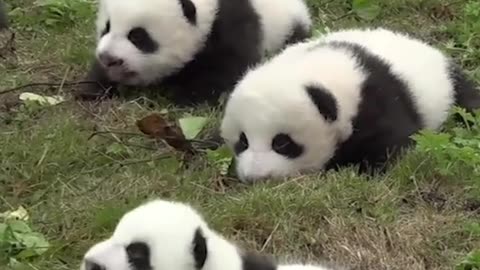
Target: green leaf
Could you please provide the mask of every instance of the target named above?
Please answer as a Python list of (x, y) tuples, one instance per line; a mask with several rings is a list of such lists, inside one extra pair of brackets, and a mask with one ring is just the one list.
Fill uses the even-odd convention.
[(227, 175), (231, 164), (232, 164), (233, 160), (233, 154), (230, 149), (225, 145), (223, 145), (223, 146), (213, 151), (211, 150), (207, 150), (207, 158), (208, 162), (212, 165), (219, 171), (221, 175)]
[(31, 258), (36, 256), (39, 254), (37, 254), (35, 249), (24, 249), (14, 257), (21, 260)]
[(209, 118), (201, 117), (185, 117), (187, 118), (183, 118), (179, 119), (180, 128), (181, 128), (184, 135), (187, 140), (193, 139), (199, 134), (206, 124), (208, 119)]
[(32, 252), (30, 256), (30, 253), (26, 254), (24, 258), (42, 254), (43, 253), (49, 248), (49, 244), (48, 242), (42, 234), (36, 232), (32, 232), (30, 233), (20, 234), (16, 235), (17, 239), (21, 241), (26, 248), (25, 252), (26, 251), (31, 250)]
[(469, 233), (473, 235), (471, 236), (480, 237), (480, 223), (472, 222), (468, 223), (467, 223), (464, 228), (464, 229)]
[(8, 228), (7, 224), (3, 223), (0, 223), (0, 241), (1, 243), (2, 239), (4, 239), (7, 232), (7, 228)]
[(19, 220), (9, 220), (7, 223), (8, 227), (13, 231), (17, 233), (26, 233), (31, 232), (31, 230), (29, 226), (24, 222)]
[(357, 14), (357, 16), (365, 20), (370, 21), (375, 19), (379, 15), (381, 11), (381, 7), (373, 0), (353, 0), (352, 6), (352, 10)]
[(29, 270), (33, 268), (31, 268), (25, 264), (12, 257), (10, 257), (8, 265), (9, 268), (7, 269), (18, 270)]
[(461, 263), (456, 266), (456, 270), (476, 270), (480, 269), (480, 248), (469, 253), (466, 257)]
[(119, 143), (115, 142), (116, 143), (113, 143), (107, 147), (106, 152), (107, 154), (118, 155), (126, 154), (128, 153), (128, 149), (123, 145)]
[(21, 100), (27, 102), (27, 101), (31, 101), (36, 102), (41, 105), (56, 105), (64, 101), (63, 97), (59, 96), (44, 96), (32, 93), (27, 92), (23, 93), (19, 96), (20, 101)]
[(157, 164), (155, 164), (155, 168), (159, 169), (162, 173), (171, 174), (175, 174), (181, 166), (181, 162), (179, 162), (174, 156), (167, 158), (163, 159)]

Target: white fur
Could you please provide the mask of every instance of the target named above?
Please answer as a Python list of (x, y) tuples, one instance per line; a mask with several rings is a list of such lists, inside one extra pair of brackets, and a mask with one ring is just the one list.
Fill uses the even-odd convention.
[[(97, 57), (101, 52), (108, 52), (112, 55), (123, 59), (127, 65), (118, 69), (110, 69), (107, 74), (113, 80), (132, 85), (146, 85), (162, 79), (180, 69), (188, 62), (192, 60), (195, 55), (203, 46), (207, 39), (218, 10), (218, 0), (192, 0), (196, 8), (197, 16), (197, 25), (191, 25), (183, 15), (179, 0), (100, 0), (96, 24), (98, 42), (96, 52)], [(266, 53), (270, 53), (280, 49), (288, 37), (293, 23), (298, 22), (309, 28), (311, 23), (307, 7), (302, 0), (283, 0), (280, 5), (277, 0), (251, 0), (252, 4), (260, 18), (263, 31), (263, 39), (259, 49)], [(143, 54), (126, 38), (132, 26), (143, 26), (159, 44), (159, 51), (153, 54)], [(111, 29), (109, 33), (102, 37), (100, 35), (105, 26), (108, 19), (108, 14), (115, 14), (115, 19), (110, 21)], [(135, 72), (135, 76), (126, 77), (125, 72)]]
[[(411, 89), (420, 114), (424, 119), (427, 128), (437, 129), (446, 118), (453, 101), (453, 86), (448, 77), (447, 58), (437, 50), (413, 39), (382, 29), (375, 30), (349, 30), (327, 34), (319, 39), (302, 43), (289, 47), (277, 56), (249, 72), (237, 85), (227, 103), (221, 127), (221, 135), (231, 147), (237, 142), (241, 132), (245, 132), (249, 143), (249, 148), (237, 157), (237, 171), (240, 179), (252, 181), (267, 177), (277, 177), (315, 169), (322, 169), (326, 162), (333, 157), (336, 145), (348, 138), (352, 132), (351, 119), (356, 115), (360, 98), (360, 86), (366, 78), (364, 71), (359, 67), (356, 59), (346, 50), (326, 47), (313, 49), (318, 42), (339, 40), (357, 43), (379, 56), (390, 64), (394, 73), (406, 81)], [(325, 121), (306, 94), (304, 86), (310, 83), (316, 83), (327, 88), (335, 97), (339, 106), (338, 120), (332, 123)], [(271, 147), (272, 137), (281, 132), (289, 134), (294, 140), (306, 146), (304, 154), (295, 159), (288, 159), (274, 152)]]
[(307, 29), (310, 29), (312, 23), (307, 5), (303, 0), (283, 0), (280, 5), (277, 0), (250, 0), (254, 8), (259, 15), (263, 31), (263, 35), (262, 48), (265, 53), (272, 53), (277, 51), (283, 47), (291, 32), (292, 25), (299, 23)]
[(336, 32), (326, 36), (324, 40), (329, 41), (333, 40), (354, 42), (360, 44), (368, 49), (372, 53), (383, 59), (390, 64), (394, 73), (399, 77), (405, 79), (410, 89), (416, 103), (418, 109), (426, 124), (426, 128), (433, 129), (438, 129), (448, 116), (448, 110), (453, 103), (454, 98), (453, 93), (453, 84), (449, 77), (448, 64), (448, 58), (439, 50), (419, 40), (409, 37), (407, 34), (390, 31), (386, 29), (368, 29), (366, 30), (348, 30)]
[[(130, 243), (139, 241), (147, 244), (150, 249), (150, 263), (153, 270), (173, 269), (178, 270), (196, 270), (192, 249), (192, 242), (196, 230), (200, 227), (207, 244), (207, 257), (202, 270), (244, 270), (241, 255), (241, 250), (210, 228), (201, 215), (189, 205), (180, 202), (157, 199), (141, 205), (125, 214), (118, 223), (111, 237), (92, 246), (85, 254), (80, 269), (85, 270), (85, 261), (87, 260), (103, 266), (105, 270), (131, 270), (125, 248)], [(309, 264), (284, 264), (278, 266), (278, 270), (331, 270), (326, 268)]]
[[(138, 74), (133, 80), (124, 82), (128, 84), (148, 84), (158, 79), (168, 75), (181, 68), (184, 64), (192, 59), (194, 55), (204, 43), (210, 30), (217, 11), (217, 0), (194, 0), (197, 14), (197, 25), (191, 25), (183, 15), (179, 1), (161, 0), (139, 0), (135, 1), (123, 0), (100, 0), (97, 29), (99, 39), (96, 51), (97, 55), (106, 51), (115, 56), (123, 58), (128, 64), (128, 69), (134, 71)], [(142, 25), (159, 44), (159, 52), (152, 54), (143, 54), (126, 38), (132, 27)], [(111, 32), (101, 38), (99, 37), (107, 22), (108, 14), (115, 14), (115, 21), (111, 21)], [(109, 74), (115, 79), (120, 79), (121, 74)]]
[[(192, 252), (192, 242), (196, 230), (200, 227), (207, 242), (208, 253), (203, 270), (220, 270), (224, 269), (235, 270), (242, 270), (242, 262), (236, 247), (209, 228), (201, 216), (191, 207), (184, 203), (160, 200), (155, 200), (142, 205), (125, 214), (118, 223), (114, 232), (110, 238), (95, 245), (86, 252), (84, 259), (106, 266), (106, 270), (131, 270), (128, 264), (125, 247), (135, 241), (143, 241), (149, 246), (151, 259), (152, 270), (174, 269), (179, 270), (195, 270), (195, 264)], [(86, 269), (82, 263), (81, 270)]]

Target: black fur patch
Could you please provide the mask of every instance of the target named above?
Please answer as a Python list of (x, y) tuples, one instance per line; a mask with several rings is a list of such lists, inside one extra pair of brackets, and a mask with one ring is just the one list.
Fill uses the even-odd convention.
[(238, 155), (245, 151), (249, 146), (248, 138), (247, 138), (245, 133), (243, 132), (242, 132), (239, 137), (239, 139), (234, 145), (234, 151), (236, 155)]
[(174, 102), (179, 105), (192, 105), (207, 101), (212, 105), (217, 104), (218, 99), (223, 92), (232, 90), (234, 85), (240, 78), (248, 67), (253, 65), (261, 60), (261, 53), (259, 49), (261, 38), (261, 28), (258, 16), (249, 1), (239, 0), (220, 0), (217, 15), (213, 23), (212, 28), (205, 46), (195, 56), (193, 60), (188, 63), (177, 73), (168, 78), (163, 82), (171, 89), (169, 92)]
[(412, 98), (409, 93), (406, 84), (391, 71), (391, 67), (381, 59), (368, 52), (365, 48), (358, 45), (345, 42), (333, 42), (326, 45), (339, 49), (346, 49), (354, 54), (362, 68), (366, 70), (369, 74), (361, 89), (361, 100), (358, 113), (352, 121), (354, 133), (344, 142), (339, 145), (334, 157), (326, 164), (326, 169), (337, 169), (343, 166), (359, 165), (359, 171), (363, 173), (372, 173), (384, 171), (388, 160), (394, 158), (406, 147), (410, 146), (413, 142), (409, 137), (423, 127), (422, 120), (415, 107)]
[(84, 265), (85, 263), (85, 270), (105, 270), (107, 269), (103, 266), (99, 264), (89, 260), (85, 260)]
[[(218, 104), (218, 100), (222, 93), (231, 91), (236, 83), (247, 69), (261, 60), (261, 53), (259, 49), (261, 38), (261, 29), (259, 18), (248, 0), (219, 0), (218, 10), (206, 43), (198, 52), (191, 61), (176, 73), (154, 84), (165, 89), (165, 96), (169, 97), (177, 105), (195, 105), (206, 101), (212, 105)], [(90, 100), (106, 92), (101, 87), (93, 85), (80, 89), (76, 96), (82, 99)], [(103, 80), (106, 76), (103, 70), (94, 64), (86, 79), (101, 80), (101, 84), (107, 88), (115, 83)]]
[(183, 13), (186, 18), (192, 25), (196, 25), (197, 20), (196, 13), (196, 8), (193, 2), (189, 0), (179, 0), (183, 11)]
[(273, 150), (277, 153), (286, 157), (290, 159), (294, 159), (297, 158), (302, 155), (304, 151), (304, 147), (301, 145), (295, 142), (288, 134), (280, 133), (279, 132), (272, 140), (272, 144), (271, 146)]
[(7, 16), (7, 11), (5, 6), (3, 2), (4, 1), (0, 1), (0, 30), (7, 29), (9, 26), (9, 24)]
[(109, 19), (106, 23), (105, 27), (101, 33), (101, 35), (102, 37), (108, 33), (110, 32), (110, 21)]
[(193, 256), (195, 261), (195, 265), (196, 269), (200, 269), (204, 266), (208, 253), (206, 241), (205, 237), (204, 237), (200, 228), (197, 228), (197, 229), (194, 236), (193, 243)]
[(480, 90), (476, 88), (475, 83), (469, 79), (460, 66), (452, 62), (450, 64), (450, 77), (454, 84), (455, 98), (455, 104), (460, 107), (464, 108), (468, 112), (472, 112), (475, 110), (480, 108)]
[(148, 245), (146, 243), (142, 242), (135, 242), (130, 244), (126, 247), (126, 250), (129, 263), (132, 267), (135, 270), (151, 270), (152, 268), (151, 264), (150, 263), (150, 249)]
[[(259, 17), (249, 1), (241, 0), (218, 0), (218, 8), (216, 16), (206, 42), (190, 62), (186, 63), (182, 69), (168, 77), (148, 86), (154, 88), (160, 88), (164, 90), (164, 96), (169, 98), (178, 106), (190, 106), (206, 102), (212, 105), (217, 105), (222, 94), (230, 92), (238, 81), (248, 68), (256, 64), (261, 60), (260, 43), (262, 39), (262, 29), (260, 24)], [(303, 35), (300, 28), (293, 31), (292, 37), (296, 36), (292, 40)], [(103, 78), (102, 73), (93, 77), (90, 71), (90, 78), (98, 77)], [(103, 92), (102, 88), (95, 91), (90, 90), (86, 92)], [(113, 83), (102, 82), (102, 86)]]
[(95, 59), (86, 77), (86, 81), (93, 82), (88, 84), (79, 85), (79, 89), (75, 91), (74, 95), (76, 99), (81, 100), (94, 100), (113, 97), (114, 95), (118, 95), (118, 85), (110, 80), (105, 72), (103, 68), (96, 58)]
[(304, 41), (305, 40), (311, 36), (311, 30), (309, 29), (305, 26), (299, 23), (296, 23), (292, 29), (290, 36), (287, 40), (286, 45), (293, 44)]
[(153, 53), (157, 51), (158, 49), (158, 43), (154, 40), (152, 38), (145, 28), (141, 27), (134, 27), (136, 28), (131, 29), (127, 37), (132, 44), (134, 44), (138, 49), (144, 53)]
[(328, 122), (332, 122), (336, 120), (338, 116), (337, 102), (334, 96), (330, 92), (326, 90), (322, 87), (317, 85), (310, 85), (305, 88), (308, 95), (317, 108), (319, 112)]
[(247, 252), (242, 254), (243, 270), (276, 270), (277, 268), (276, 264), (273, 260), (272, 258), (261, 255), (256, 253), (251, 252)]

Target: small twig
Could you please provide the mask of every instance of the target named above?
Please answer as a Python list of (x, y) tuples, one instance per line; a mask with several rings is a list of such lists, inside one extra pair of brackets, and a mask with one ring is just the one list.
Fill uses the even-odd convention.
[(268, 237), (261, 249), (260, 252), (263, 252), (270, 242), (272, 238), (274, 233), (275, 233), (278, 228), (280, 224), (278, 222)]
[[(114, 131), (110, 131), (106, 130), (108, 131), (97, 131), (91, 134), (87, 140), (91, 140), (94, 137), (100, 135), (106, 134), (117, 135), (138, 136), (145, 136), (144, 134), (140, 133), (128, 132)], [(216, 141), (191, 139), (192, 140), (185, 140), (186, 142), (191, 143), (195, 143), (197, 147), (198, 148), (209, 148), (209, 146), (213, 147), (217, 147), (221, 146), (221, 143), (215, 142)], [(177, 138), (170, 136), (164, 136), (164, 137), (160, 139), (167, 140), (177, 139)]]
[(60, 86), (84, 84), (98, 84), (98, 82), (92, 81), (80, 81), (76, 82), (72, 82), (52, 83), (32, 83), (23, 85), (9, 89), (0, 91), (0, 95), (6, 94), (12, 92), (22, 89), (30, 87), (49, 86)]
[(458, 0), (460, 1), (455, 1), (445, 5), (445, 7), (448, 7), (459, 4), (465, 2), (462, 0)]
[(100, 137), (105, 138), (112, 141), (117, 142), (123, 145), (123, 146), (130, 147), (142, 148), (143, 149), (155, 151), (159, 150), (158, 148), (148, 147), (150, 146), (136, 144), (124, 142), (120, 140), (120, 141), (115, 138), (116, 137), (112, 138), (107, 136), (102, 135), (104, 134), (99, 134)]
[(290, 179), (279, 184), (273, 187), (272, 189), (278, 189), (284, 186), (292, 183), (297, 182), (307, 177), (305, 175), (301, 175), (292, 179)]
[(65, 84), (69, 70), (69, 68), (67, 68), (67, 70), (65, 72), (64, 76), (63, 76), (61, 84), (60, 83), (59, 88), (57, 92), (57, 94), (58, 96), (63, 89), (63, 87)]
[(96, 100), (95, 105), (96, 106), (105, 100), (110, 96), (110, 92), (112, 91), (112, 87), (105, 88), (104, 86), (99, 83), (97, 83), (104, 91), (104, 93)]
[(136, 160), (125, 162), (120, 163), (120, 167), (128, 166), (130, 165), (134, 165), (142, 163), (146, 163), (151, 161), (164, 159), (169, 158), (173, 156), (172, 153), (165, 153), (154, 157), (146, 159)]
[(94, 137), (98, 135), (107, 134), (127, 135), (132, 136), (139, 136), (144, 137), (145, 135), (141, 133), (126, 132), (116, 131), (97, 131), (93, 133), (92, 133), (88, 139), (89, 140), (90, 140)]
[(350, 11), (333, 19), (333, 21), (338, 21), (350, 16), (354, 15), (354, 12), (352, 11)]
[(197, 187), (205, 190), (215, 194), (225, 194), (225, 192), (223, 192), (217, 191), (211, 188), (209, 188), (194, 182), (191, 183), (191, 184)]

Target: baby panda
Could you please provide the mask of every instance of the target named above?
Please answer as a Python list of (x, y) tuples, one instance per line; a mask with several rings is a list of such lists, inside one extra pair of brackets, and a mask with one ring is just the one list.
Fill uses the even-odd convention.
[(119, 0), (101, 0), (98, 7), (97, 22), (97, 43), (95, 60), (87, 76), (87, 81), (92, 81), (97, 83), (84, 85), (76, 95), (82, 99), (95, 99), (115, 92), (118, 86), (162, 87), (169, 90), (171, 100), (178, 104), (189, 105), (206, 102), (216, 104), (222, 93), (231, 89), (248, 67), (257, 63), (265, 56), (279, 51), (289, 44), (302, 41), (311, 36), (311, 20), (308, 8), (302, 0), (139, 0), (135, 1)]
[[(276, 270), (277, 266), (272, 258), (241, 250), (210, 228), (199, 213), (189, 205), (173, 201), (155, 200), (146, 203), (126, 213), (118, 223), (111, 237), (94, 245), (86, 252), (80, 266), (80, 270), (162, 270), (166, 269), (189, 270)], [(322, 267), (301, 269), (301, 265), (283, 268), (278, 266), (279, 270), (328, 270)]]
[(453, 104), (471, 111), (480, 107), (480, 93), (457, 65), (437, 49), (405, 34), (381, 28), (341, 30), (327, 34), (317, 39), (290, 46), (278, 55), (248, 72), (238, 83), (228, 99), (221, 126), (221, 135), (236, 154), (237, 174), (242, 181), (253, 181), (268, 177), (280, 177), (308, 171), (335, 169), (348, 166), (357, 167), (360, 173), (385, 172), (387, 161), (412, 144), (411, 135), (422, 129), (436, 130), (444, 123)]
[(2, 2), (4, 1), (0, 1), (0, 31), (7, 29), (8, 29), (9, 25), (7, 15), (7, 11), (4, 3)]

